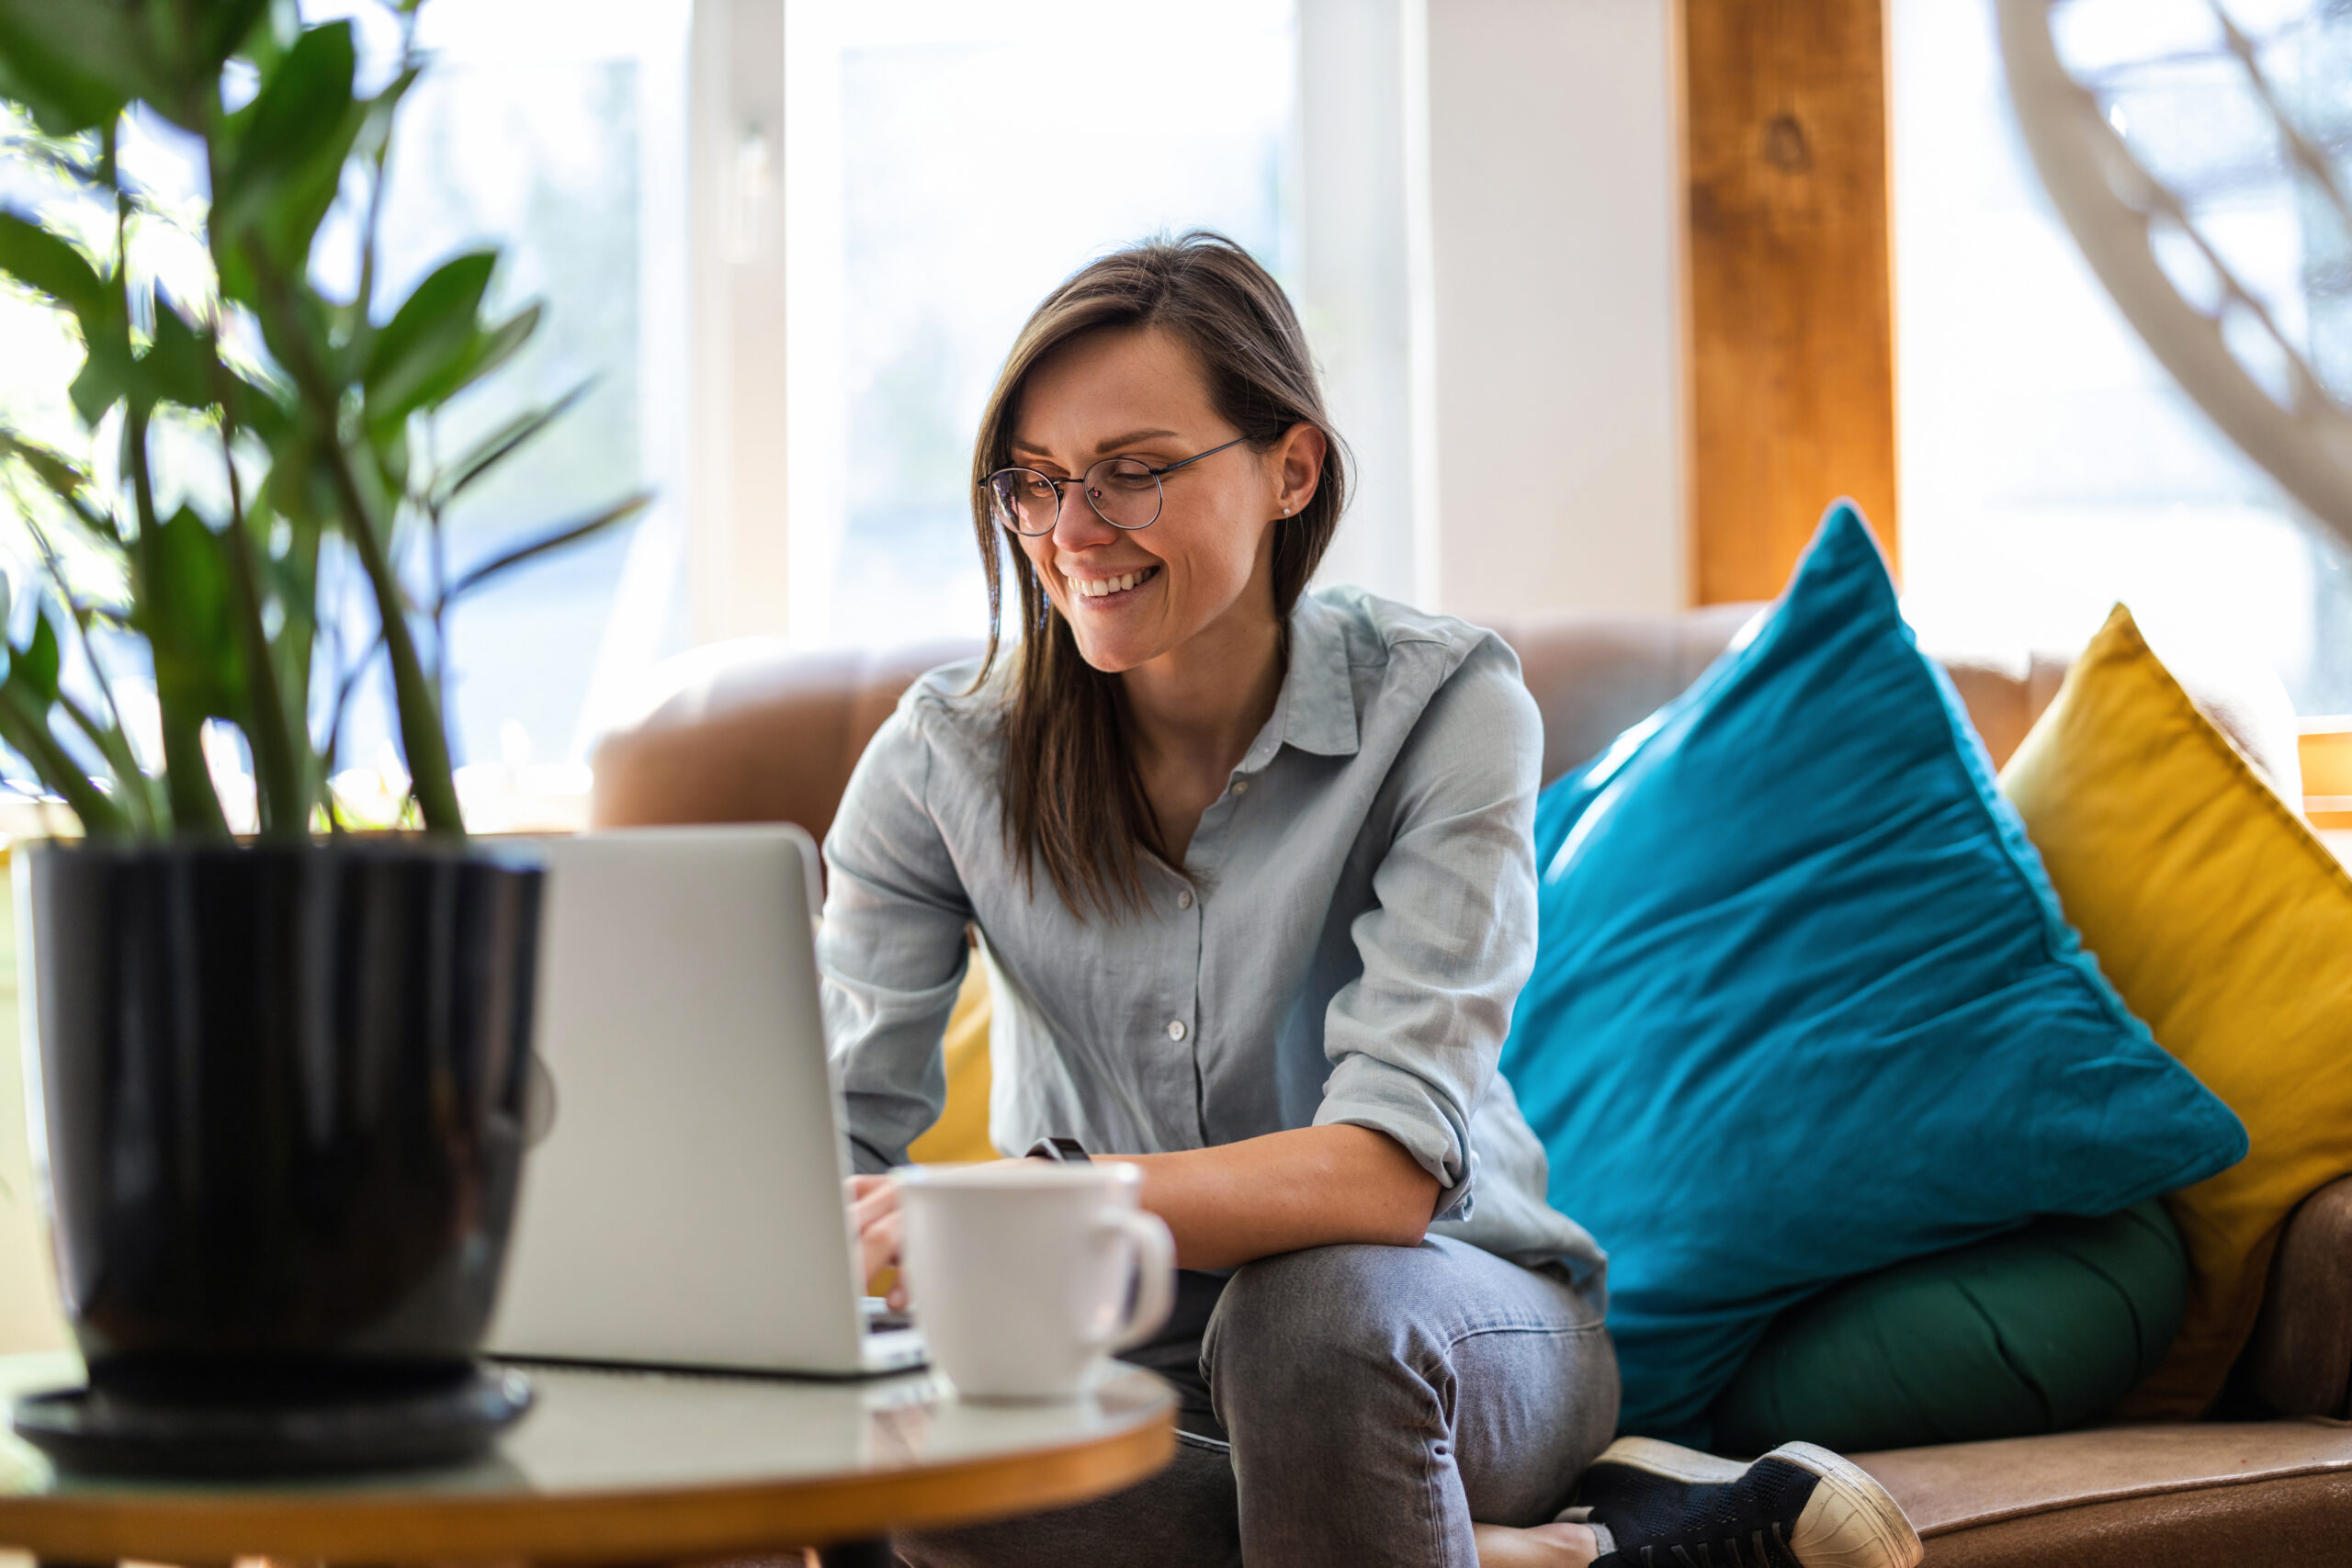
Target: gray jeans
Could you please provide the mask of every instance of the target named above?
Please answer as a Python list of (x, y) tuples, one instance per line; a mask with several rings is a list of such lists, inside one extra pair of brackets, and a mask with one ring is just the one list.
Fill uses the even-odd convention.
[[(1525, 1526), (1553, 1517), (1582, 1470), (1611, 1438), (1620, 1395), (1614, 1353), (1594, 1302), (1553, 1272), (1530, 1270), (1451, 1238), (1430, 1238), (1416, 1247), (1340, 1245), (1267, 1258), (1241, 1268), (1216, 1292), (1199, 1341), (1196, 1381), (1210, 1410), (1188, 1410), (1174, 1461), (1155, 1477), (1106, 1499), (1025, 1519), (899, 1540), (898, 1551), (918, 1568), (1017, 1568), (1222, 1565), (1475, 1568), (1472, 1522)], [(1166, 1367), (1176, 1338), (1133, 1359)], [(1187, 1295), (1205, 1303), (1199, 1276), (1187, 1276)]]

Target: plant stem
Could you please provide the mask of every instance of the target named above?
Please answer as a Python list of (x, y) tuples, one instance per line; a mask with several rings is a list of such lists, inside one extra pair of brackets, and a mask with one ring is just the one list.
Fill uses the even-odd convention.
[[(165, 697), (158, 682), (167, 796), (176, 829), (205, 838), (224, 839), (230, 836), (226, 818), (215, 790), (201, 743), (201, 717), (184, 715)], [(134, 500), (139, 514), (139, 534), (135, 544), (140, 586), (136, 598), (151, 607), (170, 592), (158, 570), (154, 543), (158, 530), (147, 451), (148, 414), (134, 400), (126, 408), (126, 445), (132, 472)]]
[(124, 810), (127, 828), (133, 831), (153, 834), (157, 826), (144, 786), (144, 777), (137, 772), (135, 758), (130, 754), (126, 738), (119, 728), (109, 730), (69, 694), (60, 694), (59, 705), (106, 759), (116, 776), (120, 790), (114, 802)]
[[(401, 586), (369, 502), (363, 492), (341, 433), (331, 424), (321, 434), (320, 450), (348, 537), (369, 580), (392, 672), (401, 738), (413, 790), (428, 830), (463, 835), (464, 826), (440, 713), (406, 618)], [(294, 286), (258, 246), (248, 256), (269, 309), (288, 372), (312, 410), (332, 417), (341, 405), (340, 391), (319, 361), (294, 300)]]
[(68, 697), (62, 700), (115, 769), (115, 783), (131, 814), (131, 827), (141, 832), (160, 832), (164, 824), (156, 806), (153, 783), (139, 768), (139, 757), (130, 744), (130, 726), (122, 721), (122, 704), (115, 696), (115, 682), (99, 657), (99, 646), (89, 632), (89, 607), (78, 600), (66, 578), (66, 563), (50, 541), (50, 531), (28, 516), (23, 522), (45, 569), (83, 644), (83, 656), (99, 684), (99, 696), (106, 699), (106, 713), (113, 721), (113, 732), (122, 742), (122, 755), (117, 757)]
[[(360, 271), (355, 300), (357, 330), (364, 333), (369, 324), (377, 259), (377, 238), (386, 185), (390, 136), (388, 130), (373, 151), (370, 189), (360, 237)], [(404, 74), (415, 66), (414, 36), (418, 19), (413, 8), (402, 16), (400, 73)]]
[(329, 474), (349, 519), (355, 545), (377, 601), (380, 630), (392, 671), (402, 739), (413, 792), (428, 830), (462, 834), (464, 826), (439, 707), (406, 617), (400, 585), (340, 439), (329, 447)]
[[(225, 839), (230, 834), (201, 747), (201, 720), (182, 716), (164, 699), (159, 682), (166, 790), (175, 829), (200, 837)], [(140, 588), (133, 600), (152, 605), (170, 592), (156, 561), (157, 522), (148, 450), (149, 412), (135, 395), (125, 402), (125, 442), (140, 528), (134, 546), (134, 569)], [(127, 225), (131, 203), (122, 185), (117, 155), (119, 120), (108, 126), (102, 145), (102, 166), (117, 197), (117, 280), (120, 291), (122, 353), (128, 356), (130, 293)]]
[(0, 702), (0, 739), (30, 763), (43, 781), (58, 791), (81, 822), (86, 834), (96, 839), (125, 835), (130, 825), (120, 807), (98, 789), (38, 716), (27, 715), (12, 703)]
[(64, 574), (62, 561), (43, 527), (28, 515), (24, 520), (49, 575), (70, 615), (112, 722), (110, 730), (85, 712), (70, 697), (61, 694), (60, 703), (107, 759), (115, 774), (121, 804), (127, 808), (130, 825), (135, 831), (154, 834), (161, 827), (150, 784), (130, 748), (119, 702), (92, 637), (92, 617), (87, 606), (74, 594)]
[(258, 791), (259, 826), (271, 838), (300, 839), (308, 837), (310, 811), (294, 748), (289, 721), (264, 622), (254, 555), (233, 453), (234, 424), (228, 377), (219, 363), (217, 334), (209, 343), (221, 408), (220, 440), (231, 501), (228, 537), (232, 591), (247, 666), (248, 694), (245, 729), (253, 749)]
[[(437, 497), (438, 483), (429, 483), (422, 504), (427, 519), (432, 582), (430, 616), (434, 643), (434, 685), (444, 713), (447, 711), (448, 657), (447, 622), (448, 602), (447, 550), (442, 503)], [(437, 416), (428, 416), (425, 422), (427, 454), (426, 471), (437, 479), (438, 461)]]
[[(462, 834), (464, 827), (438, 707), (406, 617), (400, 584), (372, 513), (352, 468), (349, 454), (339, 436), (330, 435), (322, 443), (328, 474), (345, 519), (346, 534), (368, 580), (379, 611), (379, 631), (392, 671), (401, 737), (413, 791), (428, 830)], [(331, 389), (320, 395), (325, 380), (313, 363), (289, 367), (316, 406), (334, 406)], [(285, 330), (300, 333), (299, 322), (286, 321)]]

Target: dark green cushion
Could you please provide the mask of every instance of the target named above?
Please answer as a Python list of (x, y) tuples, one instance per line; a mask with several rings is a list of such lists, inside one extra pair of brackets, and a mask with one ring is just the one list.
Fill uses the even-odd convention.
[(2180, 1325), (2188, 1280), (2187, 1259), (2176, 1228), (2158, 1202), (2150, 1200), (2102, 1219), (2049, 1217), (2004, 1236), (1912, 1260), (1839, 1284), (1781, 1313), (1711, 1413), (1717, 1451), (1750, 1455), (1798, 1438), (1850, 1452), (2041, 1433), (2082, 1425), (2103, 1415), (2158, 1363)]

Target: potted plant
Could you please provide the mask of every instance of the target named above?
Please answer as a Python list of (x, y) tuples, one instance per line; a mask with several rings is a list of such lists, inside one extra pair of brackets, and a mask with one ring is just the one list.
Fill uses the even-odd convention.
[[(478, 1447), (522, 1407), (519, 1380), (477, 1373), (522, 1158), (539, 872), (466, 838), (445, 724), (444, 615), (456, 596), (528, 559), (633, 516), (639, 496), (452, 577), (442, 570), (444, 509), (548, 425), (568, 400), (525, 413), (450, 462), (426, 462), (422, 428), (531, 336), (538, 310), (485, 317), (494, 252), (450, 259), (396, 301), (379, 298), (374, 246), (394, 115), (419, 72), (413, 50), (380, 93), (359, 94), (351, 25), (300, 26), (292, 5), (264, 0), (0, 0), (0, 96), (18, 130), (8, 155), (40, 162), (84, 208), (82, 222), (0, 210), (0, 272), (69, 315), (86, 354), (70, 389), (83, 451), (0, 428), (0, 475), (39, 570), (5, 605), (0, 742), (79, 818), (82, 839), (34, 846), (17, 870), (37, 1021), (35, 1129), (62, 1292), (92, 1384), (20, 1404), (17, 1428), (70, 1461), (128, 1469), (265, 1469), (449, 1458)], [(331, 785), (354, 689), (371, 669), (388, 669), (412, 792), (406, 833), (352, 833)], [(167, 215), (123, 166), (124, 133), (141, 121), (166, 125), (202, 166), (205, 288), (165, 290), (141, 253)], [(311, 253), (337, 202), (362, 215), (356, 288), (322, 286)], [(337, 638), (320, 591), (326, 562), (356, 571), (375, 609), (371, 639)], [(250, 756), (252, 818), (234, 835), (210, 751)], [(152, 723), (136, 723), (126, 668), (152, 679)]]

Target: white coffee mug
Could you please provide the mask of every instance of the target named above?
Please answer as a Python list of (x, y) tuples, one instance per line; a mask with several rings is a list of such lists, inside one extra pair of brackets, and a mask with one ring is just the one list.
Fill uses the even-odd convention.
[(1080, 1393), (1105, 1354), (1141, 1343), (1166, 1323), (1174, 1297), (1174, 1246), (1165, 1223), (1138, 1208), (1142, 1169), (1123, 1162), (1004, 1161), (979, 1165), (912, 1167), (895, 1170), (904, 1217), (901, 1266), (914, 1317), (935, 1363), (963, 1397), (982, 1400), (1055, 1400)]

